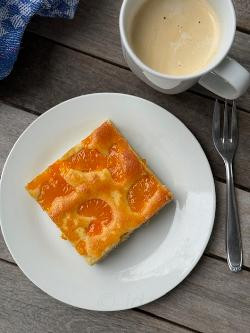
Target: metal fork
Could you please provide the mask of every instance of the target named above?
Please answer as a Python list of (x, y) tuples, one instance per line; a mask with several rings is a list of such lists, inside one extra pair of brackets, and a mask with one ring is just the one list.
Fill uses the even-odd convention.
[(227, 192), (227, 213), (226, 236), (226, 243), (227, 259), (228, 265), (231, 271), (236, 272), (240, 271), (242, 266), (242, 245), (241, 241), (240, 228), (237, 205), (235, 196), (233, 176), (233, 168), (232, 166), (235, 153), (238, 143), (238, 131), (236, 109), (236, 103), (234, 100), (233, 102), (231, 114), (231, 121), (229, 121), (229, 114), (227, 101), (225, 101), (224, 112), (224, 116), (223, 133), (221, 133), (221, 107), (217, 99), (214, 108), (213, 119), (212, 134), (215, 147), (225, 163), (226, 170)]

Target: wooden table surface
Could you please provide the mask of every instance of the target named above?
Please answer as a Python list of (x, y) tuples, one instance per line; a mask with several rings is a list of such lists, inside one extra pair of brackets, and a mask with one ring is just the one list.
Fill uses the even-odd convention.
[[(224, 246), (225, 222), (225, 172), (223, 164), (212, 144), (211, 135), (211, 127), (213, 96), (197, 85), (189, 91), (175, 96), (167, 96), (155, 91), (137, 79), (124, 62), (120, 45), (118, 29), (118, 17), (122, 0), (81, 0), (74, 20), (70, 21), (37, 17), (31, 22), (25, 35), (17, 63), (11, 75), (0, 83), (0, 164), (1, 168), (13, 144), (26, 127), (42, 113), (58, 103), (79, 95), (97, 92), (121, 92), (146, 98), (166, 108), (179, 118), (194, 134), (200, 142), (211, 164), (215, 179), (217, 194), (217, 209), (214, 229), (211, 239), (201, 260), (191, 274), (175, 289), (158, 300), (139, 308), (119, 312), (107, 313), (87, 311), (68, 306), (49, 297), (30, 282), (19, 269), (8, 251), (0, 234), (0, 333), (91, 332), (206, 332), (245, 333), (250, 332), (250, 90), (240, 98), (238, 104), (240, 132), (240, 140), (235, 162), (235, 175), (244, 253), (244, 267), (241, 273), (235, 274), (230, 272), (227, 266)], [(250, 71), (250, 0), (235, 0), (238, 22), (235, 40), (230, 54)]]

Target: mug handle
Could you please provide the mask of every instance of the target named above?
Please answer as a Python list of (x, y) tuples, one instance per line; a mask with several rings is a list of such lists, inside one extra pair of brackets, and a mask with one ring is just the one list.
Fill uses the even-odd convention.
[(226, 57), (214, 70), (206, 74), (199, 79), (199, 84), (217, 95), (226, 99), (232, 100), (237, 98), (246, 92), (249, 86), (250, 82), (250, 73), (242, 66), (237, 62), (230, 57)]

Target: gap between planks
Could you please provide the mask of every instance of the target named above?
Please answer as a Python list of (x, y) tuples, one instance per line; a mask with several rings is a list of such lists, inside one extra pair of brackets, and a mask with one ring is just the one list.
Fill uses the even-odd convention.
[(237, 25), (237, 31), (250, 35), (250, 30), (246, 29), (248, 28), (238, 27)]
[[(177, 326), (177, 327), (185, 329), (185, 331), (188, 331), (196, 333), (201, 333), (202, 331), (191, 328), (190, 327), (176, 322), (170, 319), (167, 319), (157, 314), (151, 312), (147, 310), (139, 308), (132, 308), (131, 310), (145, 315), (152, 318), (152, 319), (157, 320), (171, 324)], [(0, 261), (6, 264), (9, 264), (16, 267), (17, 269), (17, 265), (16, 264), (3, 259), (0, 259)]]
[[(250, 192), (250, 188), (244, 186), (236, 183), (234, 183), (235, 188), (237, 188), (246, 192)], [(216, 176), (213, 175), (213, 176), (215, 180), (224, 184), (226, 184), (226, 180), (220, 177)]]
[[(219, 256), (215, 254), (213, 254), (209, 252), (208, 253), (204, 253), (204, 255), (208, 257), (222, 262), (227, 264), (227, 260), (226, 259)], [(250, 272), (250, 268), (244, 265), (242, 265), (242, 270), (244, 270)]]
[[(171, 320), (169, 320), (154, 314), (148, 311), (138, 308), (131, 308), (130, 310), (137, 312), (153, 319), (153, 320), (157, 320), (174, 325), (175, 326), (186, 330), (187, 331), (193, 332), (196, 333), (203, 333), (200, 331), (198, 331), (184, 325), (178, 323)], [(0, 258), (0, 262), (14, 266), (18, 269), (18, 265), (16, 263)], [(40, 289), (39, 287), (36, 288)]]
[[(202, 257), (200, 259), (204, 256), (224, 263), (227, 265), (227, 260), (224, 258), (214, 254), (207, 252), (209, 253), (204, 252), (202, 255)], [(8, 264), (13, 265), (17, 267), (19, 266), (13, 261), (11, 261), (1, 258), (0, 256), (0, 262), (2, 261)], [(242, 270), (250, 272), (250, 268), (244, 265), (242, 265)]]
[(198, 331), (191, 328), (175, 322), (170, 320), (165, 319), (159, 316), (142, 309), (138, 308), (134, 308), (131, 310), (133, 310), (140, 313), (144, 314), (151, 317), (155, 319), (162, 320), (174, 325), (178, 326), (178, 327), (191, 331), (189, 332), (199, 333), (203, 333), (200, 331)]
[[(19, 105), (15, 103), (10, 102), (2, 101), (2, 103), (12, 107), (14, 107), (30, 114), (32, 114), (38, 117), (42, 115), (38, 112), (33, 110)], [(235, 187), (246, 192), (250, 192), (250, 188), (244, 186), (236, 183), (234, 183)], [(213, 175), (214, 179), (222, 183), (226, 184), (226, 180), (220, 177), (216, 176)], [(206, 96), (201, 96), (206, 98), (211, 99), (210, 97)], [(201, 95), (195, 92), (191, 92), (194, 94)], [(0, 180), (1, 178), (1, 173), (0, 175)], [(0, 101), (1, 103), (1, 98)], [(247, 113), (249, 114), (248, 111)], [(242, 109), (241, 111), (243, 111)]]
[[(38, 36), (43, 39), (53, 43), (58, 46), (62, 47), (86, 56), (103, 62), (109, 64), (127, 71), (132, 72), (130, 68), (128, 67), (115, 62), (101, 57), (91, 53), (90, 52), (82, 51), (78, 49), (64, 44), (44, 36), (36, 33), (32, 31), (28, 31), (29, 34), (33, 35)], [(187, 90), (189, 91), (188, 92), (194, 95), (198, 96), (214, 101), (217, 96), (210, 96), (194, 90), (191, 88)], [(249, 114), (249, 111), (241, 107), (237, 107), (238, 110), (245, 113)], [(40, 115), (39, 113), (35, 113), (35, 110), (34, 113)], [(20, 107), (17, 104), (16, 107)], [(217, 98), (220, 99), (220, 97)], [(14, 103), (13, 106), (15, 106)]]

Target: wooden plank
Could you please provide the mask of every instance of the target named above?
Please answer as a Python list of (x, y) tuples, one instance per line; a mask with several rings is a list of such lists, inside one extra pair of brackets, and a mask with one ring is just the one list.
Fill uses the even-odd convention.
[[(15, 265), (0, 261), (0, 324), (3, 332), (25, 332), (33, 331), (38, 332), (66, 332), (77, 332), (81, 328), (89, 328), (89, 332), (107, 332), (136, 332), (187, 332), (171, 324), (143, 316), (139, 313), (131, 311), (108, 313), (86, 311), (67, 306), (51, 298), (34, 286)], [(204, 257), (189, 277), (170, 293), (157, 300), (142, 307), (146, 311), (168, 320), (202, 332), (212, 333), (216, 332), (227, 333), (248, 333), (250, 322), (250, 307), (249, 300), (250, 286), (249, 282), (250, 272), (244, 271), (238, 274), (231, 273), (223, 262), (210, 258)]]
[(250, 32), (250, 19), (249, 21), (250, 13), (250, 2), (247, 0), (234, 0), (235, 7), (237, 16), (237, 26), (242, 30)]
[[(82, 0), (79, 4), (75, 17), (72, 21), (60, 20), (53, 20), (46, 18), (37, 17), (32, 20), (29, 30), (38, 33), (38, 34), (62, 43), (71, 47), (87, 52), (93, 52), (98, 56), (114, 61), (121, 64), (124, 64), (120, 48), (120, 44), (118, 23), (120, 8), (123, 0), (112, 0), (94, 1)], [(248, 0), (234, 0), (237, 14), (237, 19), (238, 27), (241, 29), (250, 31), (250, 22), (249, 18), (250, 14), (250, 6)]]
[(118, 18), (122, 0), (106, 0), (98, 1), (81, 0), (79, 4), (75, 17), (72, 21), (62, 20), (57, 20), (40, 17), (35, 17), (28, 29), (40, 35), (81, 51), (93, 54), (100, 57), (119, 64), (125, 65), (122, 55), (119, 35)]
[(6, 333), (25, 333), (29, 332), (42, 333), (49, 333), (53, 332), (60, 333), (68, 332), (73, 333), (83, 332), (90, 333), (95, 333), (108, 332), (112, 333), (122, 332), (120, 333), (133, 332), (144, 333), (149, 332), (170, 333), (174, 332), (181, 333), (186, 333), (191, 331), (165, 321), (150, 317), (144, 314), (132, 310), (108, 313), (83, 310), (62, 303), (48, 296), (32, 284), (15, 265), (0, 261), (0, 331)]
[[(88, 93), (108, 91), (132, 94), (152, 101), (164, 107), (183, 121), (191, 130), (200, 142), (208, 157), (215, 175), (220, 178), (225, 178), (225, 171), (222, 159), (218, 155), (213, 146), (211, 136), (211, 128), (213, 101), (187, 92), (180, 95), (164, 95), (152, 89), (136, 78), (131, 72), (66, 48), (62, 47), (40, 37), (27, 34), (23, 46), (19, 59), (13, 72), (8, 78), (0, 82), (0, 99), (41, 113), (56, 104), (72, 97)], [(239, 148), (237, 152), (235, 167), (236, 183), (243, 186), (250, 188), (250, 114), (245, 112), (239, 112), (240, 137)]]
[[(81, 51), (103, 58), (123, 66), (127, 66), (123, 58), (121, 50), (118, 23), (118, 17), (122, 0), (116, 1), (109, 0), (101, 1), (90, 1), (86, 0), (80, 2), (78, 10), (75, 19), (71, 21), (59, 20), (54, 20), (36, 17), (33, 21), (29, 29), (34, 32), (40, 35)], [(241, 32), (237, 32), (236, 36), (230, 55), (238, 61), (250, 71), (250, 59), (249, 55), (250, 43), (250, 36)], [(236, 6), (238, 17), (238, 23), (250, 31), (250, 6), (248, 1), (236, 0)], [(238, 105), (242, 108), (250, 111), (250, 88), (247, 93), (238, 100)], [(198, 91), (206, 95), (212, 95), (207, 91), (198, 86), (192, 89)]]
[[(4, 162), (13, 144), (21, 133), (36, 117), (36, 116), (21, 110), (2, 104), (0, 104), (0, 168), (2, 168)], [(216, 182), (217, 208), (214, 228), (211, 239), (205, 253), (226, 258), (225, 249), (225, 224), (226, 206), (225, 208), (226, 200), (226, 187), (224, 183)], [(250, 209), (249, 205), (250, 199), (250, 193), (239, 189), (236, 190), (239, 207), (239, 214), (241, 222), (241, 226), (243, 242), (244, 256), (244, 265), (250, 268)], [(13, 262), (14, 262), (7, 248), (0, 233), (0, 258)]]
[[(250, 322), (250, 316), (249, 283), (250, 273), (246, 271), (233, 275), (228, 269), (226, 263), (213, 259), (204, 257), (190, 276), (177, 288), (157, 301), (143, 307), (144, 310), (187, 327), (205, 332), (236, 332), (247, 332)], [(24, 332), (30, 331), (30, 327), (34, 327), (36, 332), (47, 332), (48, 327), (53, 331), (60, 326), (63, 333), (67, 326), (73, 332), (88, 323), (95, 333), (95, 325), (99, 325), (103, 320), (103, 327), (109, 329), (113, 323), (107, 314), (98, 314), (97, 318), (95, 313), (71, 308), (50, 298), (31, 284), (16, 267), (6, 264), (3, 268), (0, 260), (0, 302), (1, 306), (0, 317), (0, 325), (4, 325), (4, 332)], [(8, 128), (12, 128), (12, 132), (3, 133), (3, 127), (0, 128), (0, 151), (4, 150), (7, 154), (17, 135), (36, 117), (28, 113), (11, 107), (0, 105), (0, 124), (4, 124)], [(219, 208), (215, 224), (214, 233), (207, 251), (214, 254), (223, 256), (224, 236), (224, 212), (225, 208), (223, 204), (225, 185), (217, 182), (217, 191)], [(240, 216), (243, 227), (243, 243), (247, 245), (244, 253), (249, 261), (249, 232), (250, 228), (249, 217), (249, 193), (238, 189), (237, 193), (240, 206)], [(133, 325), (136, 321), (145, 323), (145, 327), (140, 328), (142, 332), (147, 326), (150, 333), (153, 329), (166, 332), (174, 327), (162, 326), (162, 322), (149, 322), (135, 318), (128, 312), (115, 313), (116, 331), (119, 326), (122, 330), (124, 324), (123, 313), (125, 313), (124, 318), (129, 318), (129, 323), (126, 324), (130, 333)], [(0, 236), (0, 257), (8, 260), (13, 261), (6, 248)], [(3, 165), (4, 154), (0, 154), (0, 164)], [(55, 323), (55, 329), (52, 322), (54, 318), (59, 318)], [(10, 133), (10, 139), (5, 133)], [(37, 317), (38, 309), (41, 315)], [(36, 322), (31, 319), (35, 316)], [(178, 332), (176, 326), (174, 331)]]
[[(38, 117), (32, 114), (7, 105), (0, 102), (0, 174), (1, 174), (4, 163), (11, 149), (15, 142), (21, 134), (28, 126), (32, 122)], [(1, 232), (0, 233), (0, 258), (11, 262), (15, 262), (14, 261), (6, 246)], [(0, 321), (1, 324), (1, 318)]]
[[(0, 173), (1, 173), (4, 163), (12, 147), (17, 139), (24, 130), (32, 121), (36, 119), (36, 116), (9, 106), (5, 104), (0, 103)], [(0, 235), (0, 248), (1, 258), (5, 259), (9, 261), (14, 261), (7, 248), (5, 244), (1, 232)]]
[(0, 173), (4, 163), (12, 147), (17, 139), (30, 123), (37, 118), (36, 116), (26, 112), (17, 109), (2, 103), (0, 103)]
[[(225, 244), (225, 238), (226, 216), (226, 184), (219, 182), (215, 182), (216, 188), (217, 203), (216, 214), (213, 232), (210, 240), (206, 250), (206, 254), (212, 254), (226, 259)], [(236, 188), (236, 194), (238, 205), (240, 221), (242, 238), (243, 248), (243, 264), (250, 268), (250, 193)]]
[(249, 332), (250, 322), (250, 285), (249, 281), (250, 277), (250, 272), (246, 271), (236, 274), (230, 272), (224, 263), (208, 257), (204, 257), (190, 276), (184, 280), (184, 282), (165, 296), (154, 302), (144, 306), (143, 309), (163, 318), (167, 319), (197, 330), (208, 333), (218, 332), (222, 333)]

